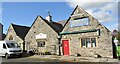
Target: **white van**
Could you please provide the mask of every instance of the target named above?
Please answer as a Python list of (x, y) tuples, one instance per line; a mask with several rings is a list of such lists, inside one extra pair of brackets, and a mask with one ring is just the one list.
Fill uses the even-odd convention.
[(20, 47), (21, 46), (17, 46), (19, 45), (15, 42), (13, 41), (0, 41), (0, 56), (5, 56), (5, 58), (8, 58), (12, 56), (17, 55), (21, 57), (23, 51), (22, 50)]

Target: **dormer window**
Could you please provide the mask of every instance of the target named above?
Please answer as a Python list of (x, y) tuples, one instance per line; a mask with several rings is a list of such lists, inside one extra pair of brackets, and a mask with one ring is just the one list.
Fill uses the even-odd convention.
[(89, 18), (77, 18), (75, 19), (70, 21), (70, 27), (74, 27), (83, 26), (89, 25)]

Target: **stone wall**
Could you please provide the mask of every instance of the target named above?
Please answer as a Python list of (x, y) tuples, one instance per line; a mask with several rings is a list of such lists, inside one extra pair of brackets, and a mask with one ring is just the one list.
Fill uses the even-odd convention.
[[(40, 52), (45, 52), (46, 50), (49, 51), (55, 51), (56, 54), (58, 50), (58, 38), (57, 40), (58, 35), (45, 21), (41, 19), (42, 18), (38, 16), (37, 18), (31, 27), (31, 28), (25, 38), (26, 49), (28, 50), (31, 49), (35, 49), (39, 51)], [(38, 47), (37, 44), (37, 40), (45, 40), (45, 47)], [(40, 34), (41, 33), (48, 35), (47, 36), (47, 38), (45, 39), (36, 39), (36, 35)], [(55, 45), (56, 46), (56, 50), (53, 50), (53, 46)]]
[(13, 38), (13, 42), (14, 40), (17, 44), (18, 42), (18, 44), (21, 48), (22, 50), (23, 48), (23, 40), (19, 37), (17, 36), (11, 24), (10, 26), (7, 33), (5, 40), (9, 40), (10, 36), (11, 37)]
[[(63, 34), (62, 39), (70, 39), (70, 43), (69, 41), (70, 45), (69, 48), (70, 46), (70, 55), (75, 55), (75, 53), (79, 53), (83, 56), (93, 56), (94, 54), (98, 54), (102, 56), (103, 57), (112, 57), (112, 44), (111, 39), (110, 32), (107, 32), (107, 30), (102, 30), (102, 28), (100, 32), (101, 36), (97, 36), (97, 32), (84, 33), (78, 34), (74, 34), (64, 35)], [(96, 46), (98, 47), (89, 47), (87, 48), (81, 47), (81, 38), (86, 38), (84, 37), (88, 38), (92, 38), (93, 37), (97, 38), (97, 43)]]
[[(106, 27), (102, 25), (94, 18), (86, 12), (84, 11), (86, 10), (84, 10), (79, 7), (77, 7), (73, 14), (74, 15), (71, 15), (70, 19), (64, 28), (62, 32), (71, 32), (84, 30), (95, 29), (100, 29), (100, 34), (99, 36), (97, 32), (89, 32), (85, 33), (73, 34), (62, 35), (62, 39), (68, 39), (70, 40), (69, 44), (70, 42), (69, 46), (70, 50), (70, 55), (75, 55), (76, 53), (80, 53), (80, 55), (85, 56), (93, 56), (94, 54), (98, 54), (103, 57), (111, 57), (113, 56), (112, 51), (112, 41), (111, 37), (112, 39), (111, 33)], [(70, 21), (73, 20), (75, 19), (73, 18), (83, 18), (81, 17), (85, 17), (89, 18), (89, 25), (85, 26), (74, 27), (70, 27)], [(96, 39), (97, 43), (97, 47), (85, 47), (87, 48), (81, 47), (81, 38), (85, 38), (83, 37), (92, 38), (90, 37), (95, 37), (97, 40)], [(79, 10), (78, 11), (78, 12), (75, 11)]]

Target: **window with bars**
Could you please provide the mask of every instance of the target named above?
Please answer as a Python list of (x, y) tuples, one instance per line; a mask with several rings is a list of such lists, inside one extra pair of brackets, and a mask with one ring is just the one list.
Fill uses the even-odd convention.
[(96, 38), (81, 38), (81, 47), (96, 47)]

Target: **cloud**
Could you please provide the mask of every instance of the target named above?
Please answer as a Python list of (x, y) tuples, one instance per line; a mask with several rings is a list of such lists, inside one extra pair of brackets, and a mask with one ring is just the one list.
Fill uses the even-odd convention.
[(71, 2), (67, 1), (70, 6), (70, 7), (75, 8), (76, 6), (77, 5), (78, 5), (86, 10), (89, 9), (98, 7), (102, 7), (106, 5), (107, 4), (109, 3), (103, 2), (85, 2), (81, 1), (80, 3), (80, 1), (76, 2), (78, 0), (73, 1), (75, 2)]
[(94, 7), (102, 7), (110, 3), (117, 2), (118, 4), (119, 0), (65, 0), (67, 3), (68, 1), (71, 7), (75, 7), (76, 5), (80, 5), (80, 6), (85, 8), (83, 9)]
[[(77, 5), (78, 5), (84, 9), (97, 19), (101, 21), (102, 22), (106, 22), (112, 19), (113, 18), (118, 16), (117, 13), (118, 15), (117, 11), (118, 13), (118, 2), (117, 1), (119, 0), (104, 0), (106, 1), (102, 0), (98, 0), (96, 1), (92, 0), (88, 1), (84, 0), (70, 0), (72, 1), (66, 0), (68, 3), (67, 3), (70, 7), (75, 8), (76, 6)], [(97, 10), (99, 11), (96, 11)]]
[(120, 28), (118, 28), (119, 24), (117, 23), (115, 24), (112, 25), (114, 26), (108, 26), (108, 29), (112, 30), (110, 31), (116, 30), (120, 30)]
[[(102, 0), (88, 0), (90, 1), (86, 0), (73, 0), (69, 1), (71, 0), (66, 0), (67, 4), (72, 8), (73, 8), (77, 7), (75, 6), (78, 5), (84, 9), (91, 15), (97, 19), (99, 21), (103, 23), (104, 23), (108, 22), (107, 23), (111, 22), (116, 23), (114, 25), (118, 24), (118, 1), (120, 0), (104, 0), (106, 1)], [(112, 27), (113, 30), (113, 27), (116, 29), (116, 27), (112, 25), (113, 26), (108, 26), (108, 27)]]
[(101, 10), (100, 8), (100, 11), (96, 11), (96, 12), (92, 9), (86, 11), (93, 16), (98, 20), (101, 22), (107, 22), (111, 20), (112, 20), (112, 14), (111, 14), (106, 11), (106, 12)]

